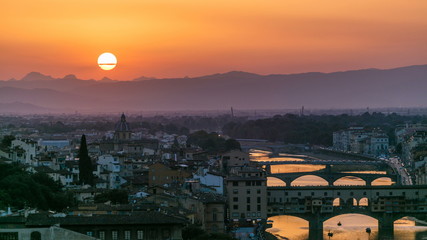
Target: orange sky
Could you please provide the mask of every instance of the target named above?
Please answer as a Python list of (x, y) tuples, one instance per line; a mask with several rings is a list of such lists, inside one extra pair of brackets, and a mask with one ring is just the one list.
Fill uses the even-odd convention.
[[(37, 71), (57, 78), (72, 73), (78, 77), (99, 79), (105, 76), (115, 79), (128, 80), (141, 76), (172, 77), (194, 76), (236, 70), (265, 74), (272, 73), (290, 73), (312, 71), (333, 71), (374, 67), (386, 68), (427, 63), (427, 0), (258, 0), (218, 0), (214, 1), (184, 0), (3, 0), (0, 9), (0, 79), (21, 78), (30, 71)], [(119, 64), (116, 69), (107, 72), (99, 69), (96, 58), (103, 52), (112, 52), (117, 56)]]

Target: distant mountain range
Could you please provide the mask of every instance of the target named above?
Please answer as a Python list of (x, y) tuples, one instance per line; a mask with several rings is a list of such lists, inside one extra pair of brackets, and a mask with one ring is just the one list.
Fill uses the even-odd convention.
[(36, 112), (63, 112), (86, 111), (102, 112), (121, 111), (182, 110), (224, 110), (233, 107), (239, 109), (284, 109), (304, 107), (314, 109), (384, 107), (427, 107), (427, 65), (418, 65), (385, 70), (369, 69), (327, 73), (312, 72), (308, 73), (263, 75), (236, 71), (199, 77), (187, 78), (160, 79), (141, 77), (131, 81), (118, 81), (105, 78), (99, 81), (78, 79), (75, 75), (68, 75), (63, 78), (55, 78), (35, 72), (30, 73), (20, 80), (14, 80), (0, 81), (0, 113), (14, 108), (19, 112), (24, 112), (32, 108)]

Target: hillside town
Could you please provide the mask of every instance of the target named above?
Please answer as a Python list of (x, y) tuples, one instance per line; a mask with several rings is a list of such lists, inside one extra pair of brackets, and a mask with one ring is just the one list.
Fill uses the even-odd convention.
[[(50, 134), (34, 133), (20, 136), (10, 141), (10, 148), (0, 150), (1, 161), (12, 164), (19, 163), (29, 172), (46, 174), (74, 196), (77, 204), (66, 208), (63, 212), (46, 212), (28, 208), (2, 211), (2, 216), (10, 216), (13, 222), (7, 222), (6, 218), (0, 218), (0, 225), (30, 228), (52, 228), (52, 224), (59, 224), (54, 230), (66, 235), (73, 231), (98, 239), (182, 239), (182, 230), (189, 225), (198, 226), (208, 233), (230, 233), (237, 227), (245, 227), (243, 232), (235, 232), (235, 236), (242, 235), (247, 236), (256, 234), (256, 229), (266, 222), (266, 192), (267, 180), (262, 169), (249, 163), (249, 154), (241, 151), (238, 145), (232, 146), (221, 152), (209, 153), (197, 146), (187, 145), (187, 135), (172, 135), (161, 132), (150, 134), (140, 129), (132, 129), (123, 113), (113, 129), (104, 133), (81, 130), (67, 134)], [(82, 159), (81, 151), (84, 147), (92, 168), (89, 180), (82, 181)], [(247, 191), (248, 182), (254, 187)], [(120, 194), (125, 196), (121, 199), (116, 199)], [(80, 137), (82, 141), (72, 141)], [(29, 231), (21, 230), (24, 235)]]
[[(86, 239), (117, 240), (170, 239), (177, 240), (186, 239), (196, 231), (202, 231), (206, 239), (271, 239), (265, 229), (272, 225), (268, 220), (268, 214), (275, 210), (268, 207), (269, 196), (267, 190), (267, 170), (250, 159), (249, 151), (244, 151), (239, 142), (220, 133), (197, 131), (190, 134), (170, 134), (163, 131), (154, 132), (142, 127), (134, 127), (127, 120), (127, 115), (116, 116), (115, 128), (102, 131), (79, 129), (64, 133), (56, 132), (48, 133), (29, 128), (3, 128), (1, 133), (3, 141), (0, 150), (1, 164), (20, 166), (28, 173), (48, 175), (72, 200), (63, 201), (61, 207), (30, 207), (24, 202), (21, 208), (6, 206), (0, 210), (0, 228), (9, 229), (8, 233), (0, 231), (1, 239)], [(352, 127), (331, 133), (333, 144), (328, 150), (389, 161), (398, 153), (401, 159), (395, 162), (397, 171), (404, 169), (411, 180), (407, 184), (427, 184), (427, 153), (427, 126), (420, 124), (406, 124), (395, 129), (396, 144), (390, 144), (389, 135), (379, 128)], [(317, 146), (301, 145), (303, 150), (312, 149)], [(203, 137), (209, 147), (200, 147), (206, 144), (200, 142)], [(248, 139), (255, 142), (260, 140)]]

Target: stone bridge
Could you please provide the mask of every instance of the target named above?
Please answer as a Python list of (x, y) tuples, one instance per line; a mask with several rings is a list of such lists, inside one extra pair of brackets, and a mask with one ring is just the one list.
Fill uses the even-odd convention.
[(386, 238), (393, 238), (394, 226), (394, 221), (405, 216), (409, 216), (419, 218), (425, 217), (427, 213), (427, 185), (420, 185), (416, 186), (332, 186), (310, 187), (268, 187), (267, 192), (267, 202), (268, 216), (287, 215), (299, 217), (309, 222), (309, 240), (318, 240), (323, 239), (323, 222), (333, 217), (338, 216), (343, 214), (354, 213), (370, 216), (378, 220), (379, 236)]
[(386, 177), (390, 179), (397, 184), (401, 182), (398, 174), (379, 174), (357, 173), (336, 172), (322, 171), (318, 171), (316, 172), (307, 172), (285, 173), (267, 174), (267, 177), (273, 177), (281, 180), (286, 183), (286, 187), (292, 186), (292, 182), (301, 177), (310, 175), (319, 177), (323, 179), (327, 182), (329, 186), (333, 186), (336, 181), (344, 177), (356, 177), (361, 179), (365, 181), (365, 185), (369, 186), (372, 185), (372, 182), (380, 178)]

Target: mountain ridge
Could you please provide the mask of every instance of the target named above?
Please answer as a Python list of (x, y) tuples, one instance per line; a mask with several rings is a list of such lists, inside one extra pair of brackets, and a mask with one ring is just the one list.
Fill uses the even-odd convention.
[(427, 87), (427, 65), (415, 65), (390, 69), (365, 69), (326, 73), (318, 72), (311, 72), (295, 74), (275, 74), (263, 75), (238, 71), (233, 71), (189, 78), (175, 78), (149, 79), (137, 81), (117, 81), (105, 78), (99, 81), (91, 80), (80, 80), (74, 75), (69, 75), (57, 81), (32, 73), (37, 78), (33, 81), (28, 78), (24, 81), (0, 81), (0, 103), (15, 101), (27, 102), (42, 107), (57, 109), (62, 109), (102, 111), (116, 111), (127, 110), (131, 111), (150, 110), (179, 110), (183, 109), (194, 110), (207, 109), (205, 110), (226, 109), (232, 106), (236, 108), (247, 109), (271, 109), (298, 108), (302, 106), (309, 108), (354, 108), (377, 107), (414, 107), (427, 106), (427, 96), (424, 91)]

